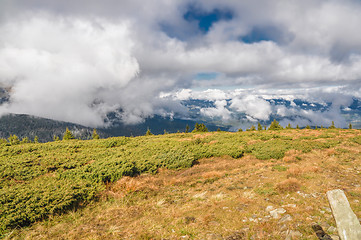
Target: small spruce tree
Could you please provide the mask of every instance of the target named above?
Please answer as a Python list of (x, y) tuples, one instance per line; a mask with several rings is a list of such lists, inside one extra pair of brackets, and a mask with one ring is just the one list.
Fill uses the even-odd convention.
[(97, 133), (96, 129), (94, 127), (92, 135), (93, 140), (94, 139), (100, 139), (100, 137)]
[(274, 119), (269, 128), (267, 129), (270, 130), (280, 130), (284, 128), (279, 124), (279, 122)]
[(164, 129), (164, 135), (168, 134), (170, 133), (165, 130), (167, 129)]
[(286, 126), (286, 129), (292, 129), (292, 127), (290, 123)]
[(186, 126), (185, 133), (189, 133), (190, 128), (188, 124)]
[(153, 135), (148, 127), (146, 134), (145, 135), (145, 136), (149, 136)]
[(307, 124), (306, 129), (310, 129), (312, 128), (308, 125)]
[(202, 123), (200, 124), (196, 123), (195, 126), (194, 130), (191, 132), (208, 132), (208, 130), (206, 126)]
[(335, 129), (336, 128), (335, 125), (334, 121), (332, 121), (331, 126), (330, 125), (329, 129)]
[(219, 128), (217, 128), (217, 132), (221, 132), (221, 129)]
[(10, 138), (9, 136), (8, 140), (11, 145), (15, 145), (20, 143), (18, 136), (17, 137), (14, 133), (14, 135), (10, 135)]
[(34, 143), (39, 143), (39, 141), (38, 136), (35, 136), (34, 139)]
[(244, 129), (240, 128), (239, 127), (238, 132), (243, 132), (243, 130)]
[(263, 128), (261, 124), (259, 123), (258, 122), (257, 130), (259, 131), (263, 130)]
[(66, 129), (66, 130), (63, 136), (63, 140), (68, 140), (75, 139), (75, 138), (71, 131), (67, 128)]
[(53, 137), (53, 141), (59, 141), (60, 140), (59, 136), (55, 135)]
[(297, 123), (296, 129), (300, 129), (299, 125)]
[(349, 123), (349, 129), (352, 129), (352, 125), (353, 124)]

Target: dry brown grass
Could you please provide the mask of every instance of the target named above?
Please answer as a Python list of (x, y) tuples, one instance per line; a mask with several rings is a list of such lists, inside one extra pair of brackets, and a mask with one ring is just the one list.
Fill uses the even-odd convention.
[(284, 158), (283, 156), (283, 161), (287, 163), (290, 163), (300, 161), (297, 158), (298, 156), (299, 158), (302, 153), (302, 151), (293, 149), (290, 150), (286, 152)]
[(281, 192), (283, 193), (288, 192), (296, 192), (296, 191), (300, 190), (301, 185), (300, 181), (295, 178), (289, 178), (277, 184), (276, 188)]
[(202, 177), (206, 179), (215, 178), (219, 178), (224, 175), (224, 172), (222, 171), (208, 171), (210, 172), (206, 172), (201, 175)]
[(302, 176), (303, 174), (310, 173), (315, 173), (320, 171), (320, 168), (316, 166), (304, 166), (292, 165), (287, 171), (287, 176), (288, 178), (297, 177), (295, 178)]

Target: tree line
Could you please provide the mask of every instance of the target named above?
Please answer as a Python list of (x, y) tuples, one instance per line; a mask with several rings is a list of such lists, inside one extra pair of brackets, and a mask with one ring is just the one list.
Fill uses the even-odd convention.
[[(0, 139), (0, 144), (5, 144), (16, 145), (22, 143), (39, 143), (39, 139), (36, 135), (33, 140), (34, 141), (31, 140), (27, 137), (25, 137), (20, 140), (18, 136), (14, 134), (10, 134), (10, 137), (7, 139), (3, 139), (5, 138)], [(69, 140), (76, 139), (74, 135), (69, 129), (70, 128), (66, 128), (61, 140), (59, 136), (54, 135), (53, 138), (54, 141), (67, 140)], [(100, 139), (100, 137), (97, 132), (95, 128), (94, 130), (93, 128), (92, 139)]]
[[(253, 131), (272, 130), (295, 129), (301, 129), (298, 124), (294, 129), (289, 122), (285, 128), (281, 126), (279, 122), (274, 119), (268, 128), (265, 124), (264, 126), (260, 123), (258, 123), (257, 126), (253, 125), (249, 128), (245, 131)], [(40, 141), (36, 135), (32, 141), (27, 137), (25, 137), (20, 140), (19, 137), (15, 135), (10, 135), (9, 139), (0, 139), (0, 144), (7, 144), (14, 145), (22, 143), (37, 143)], [(191, 132), (188, 124), (186, 125), (184, 133), (200, 133), (209, 131), (204, 123), (196, 123), (193, 130)], [(61, 140), (59, 136), (54, 135), (53, 140), (55, 141), (76, 139), (73, 133), (67, 128), (66, 129)], [(332, 121), (331, 125), (326, 128), (322, 126), (313, 128), (316, 130), (319, 129), (336, 129), (334, 121)], [(100, 139), (100, 137), (95, 129), (93, 128), (92, 139)], [(144, 136), (149, 136), (153, 135), (150, 129), (148, 128)], [(350, 122), (348, 129), (354, 129)], [(308, 124), (304, 129), (312, 129)], [(242, 133), (242, 127), (237, 131)], [(163, 134), (169, 134), (165, 129)], [(222, 131), (219, 127), (216, 131)], [(180, 133), (180, 131), (177, 132)]]
[[(284, 128), (285, 127), (282, 127), (278, 121), (274, 119), (268, 128), (267, 127), (266, 125), (262, 126), (261, 122), (257, 124), (257, 128), (254, 124), (250, 128), (246, 129), (246, 131), (250, 131), (273, 130), (294, 129), (302, 129), (297, 124), (295, 128), (292, 127), (290, 123)], [(200, 132), (208, 132), (208, 130), (204, 123), (200, 123), (202, 124), (196, 123), (194, 128), (191, 132), (193, 133)], [(320, 129), (336, 129), (334, 121), (333, 120), (331, 124), (328, 128), (327, 126), (326, 128), (321, 125), (320, 127), (314, 127), (315, 130)], [(190, 130), (190, 129), (189, 125), (187, 124), (184, 132), (189, 134)], [(153, 135), (148, 127), (146, 134), (144, 135), (148, 136)], [(310, 125), (306, 125), (305, 129), (312, 129)], [(350, 122), (348, 129), (353, 129), (352, 125)], [(243, 131), (241, 127), (238, 131), (241, 132)], [(219, 127), (216, 131), (221, 131)], [(165, 129), (164, 132), (166, 134), (168, 133)]]

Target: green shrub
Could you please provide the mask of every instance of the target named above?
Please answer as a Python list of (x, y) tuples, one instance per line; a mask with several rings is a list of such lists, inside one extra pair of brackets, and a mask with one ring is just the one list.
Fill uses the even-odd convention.
[(262, 142), (247, 146), (247, 151), (248, 151), (255, 155), (255, 157), (261, 160), (275, 159), (279, 159), (284, 157), (285, 152), (289, 149), (290, 149), (289, 143), (283, 140), (277, 139), (273, 139), (266, 142)]
[(115, 138), (110, 138), (106, 139), (106, 141), (104, 143), (105, 147), (110, 148), (116, 147), (119, 146), (126, 145), (128, 143), (129, 139), (130, 138), (122, 137), (119, 137)]
[(192, 167), (195, 162), (195, 157), (193, 153), (184, 149), (179, 148), (177, 149), (172, 149), (169, 151), (158, 156), (157, 158), (159, 159), (160, 163), (159, 162), (159, 167), (165, 167), (171, 169), (176, 169), (187, 168)]
[(235, 159), (238, 159), (244, 156), (244, 151), (242, 150), (236, 150), (238, 149), (231, 151), (227, 154), (230, 156)]
[(193, 133), (200, 132), (208, 132), (208, 130), (206, 126), (204, 126), (206, 125), (202, 123), (200, 124), (196, 123), (195, 126), (194, 130), (192, 131)]
[(26, 184), (18, 184), (4, 187), (0, 189), (0, 214), (1, 218), (0, 227), (1, 231), (11, 228), (21, 226), (26, 226), (36, 221), (47, 218), (49, 215), (61, 213), (78, 205), (82, 202), (92, 200), (96, 195), (96, 187), (87, 182), (81, 181), (58, 180), (53, 178), (42, 178), (35, 181), (32, 181)]
[(276, 165), (272, 167), (272, 170), (276, 170), (280, 172), (285, 171), (289, 168), (288, 167), (280, 165)]

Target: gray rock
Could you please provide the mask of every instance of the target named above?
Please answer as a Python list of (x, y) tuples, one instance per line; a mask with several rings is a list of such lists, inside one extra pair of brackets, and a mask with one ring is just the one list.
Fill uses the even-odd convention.
[(277, 219), (281, 218), (281, 214), (285, 213), (287, 211), (283, 208), (279, 208), (275, 209), (271, 211), (270, 210), (270, 214), (272, 218)]
[(336, 189), (337, 190), (327, 191), (327, 195), (332, 211), (333, 215), (335, 219), (339, 235), (342, 240), (361, 239), (361, 226), (356, 216), (353, 212), (348, 201), (346, 196), (342, 190)]
[(282, 207), (296, 208), (298, 206), (295, 204), (289, 204), (285, 205), (282, 205)]
[(285, 222), (292, 221), (292, 217), (288, 214), (284, 216), (279, 220), (279, 223), (284, 223)]
[(270, 205), (271, 206), (267, 206), (266, 209), (266, 211), (269, 212), (275, 209), (274, 208), (274, 207)]

